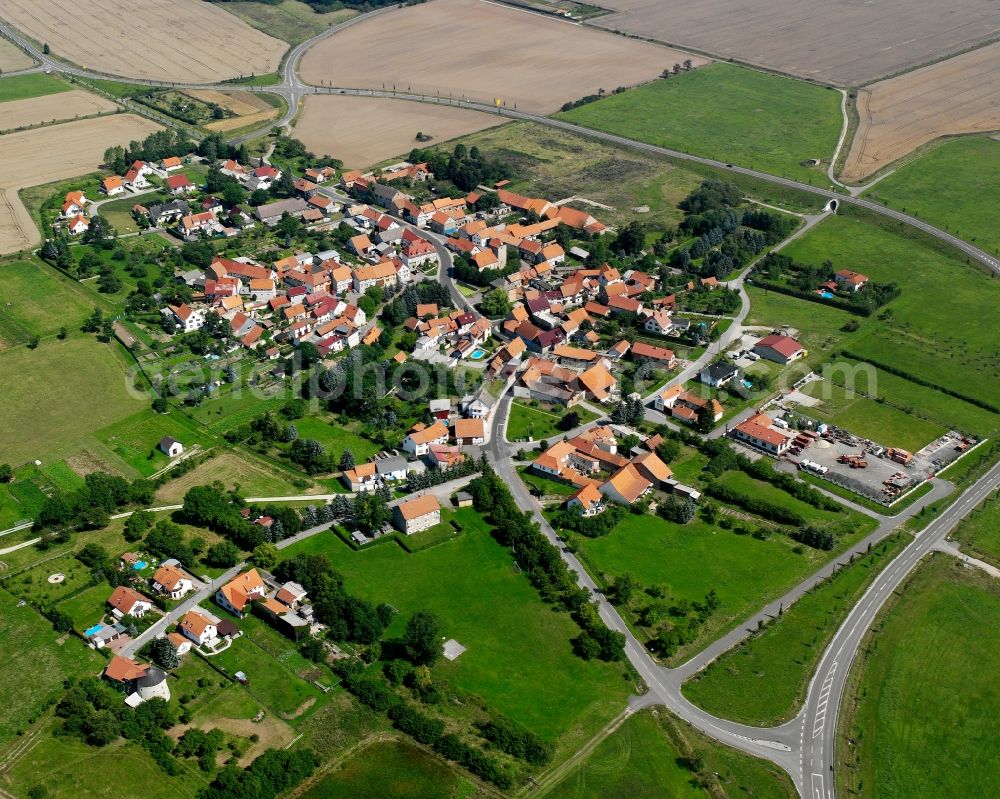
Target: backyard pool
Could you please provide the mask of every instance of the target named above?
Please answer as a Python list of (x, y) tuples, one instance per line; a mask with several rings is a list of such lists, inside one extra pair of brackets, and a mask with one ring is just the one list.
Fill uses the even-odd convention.
[(820, 293), (820, 296), (825, 299), (830, 299), (834, 297), (833, 293), (832, 293), (828, 291), (824, 291)]
[(84, 636), (88, 638), (91, 637), (99, 632), (104, 628), (103, 624), (99, 623), (84, 631)]
[(140, 571), (146, 568), (147, 564), (148, 565), (146, 561), (140, 560), (135, 563), (132, 568), (136, 571)]
[(477, 348), (471, 353), (470, 358), (472, 360), (479, 360), (483, 359), (486, 355), (486, 351), (481, 348)]

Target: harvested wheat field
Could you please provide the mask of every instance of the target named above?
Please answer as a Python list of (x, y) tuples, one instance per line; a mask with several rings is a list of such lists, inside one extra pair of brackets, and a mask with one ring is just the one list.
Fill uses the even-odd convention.
[(995, 0), (952, 0), (944, 5), (937, 0), (845, 0), (757, 0), (751, 4), (740, 0), (602, 0), (597, 4), (616, 13), (590, 19), (591, 24), (701, 51), (840, 86), (860, 86), (990, 41), (1000, 33), (1000, 11)]
[(497, 98), (528, 112), (552, 113), (565, 103), (602, 89), (610, 90), (651, 80), (675, 63), (690, 59), (698, 66), (707, 62), (705, 58), (633, 40), (482, 0), (436, 0), (363, 21), (314, 45), (302, 60), (301, 74), (308, 83), (350, 87), (373, 88), (391, 87), (426, 94), (470, 98), (491, 103)]
[(11, 130), (26, 126), (71, 120), (78, 117), (88, 116), (116, 110), (117, 104), (85, 91), (75, 89), (55, 94), (7, 102), (0, 105), (0, 129)]
[(1000, 130), (1000, 95), (997, 91), (997, 82), (1000, 78), (1000, 42), (859, 90), (857, 101), (860, 123), (843, 170), (842, 179), (849, 181), (862, 180), (940, 136)]
[(129, 114), (119, 114), (68, 123), (5, 135), (0, 140), (0, 254), (22, 250), (40, 241), (39, 231), (16, 193), (22, 188), (47, 183), (94, 171), (98, 166), (107, 147), (143, 138), (161, 127), (145, 118)]
[(26, 69), (34, 65), (34, 60), (18, 47), (6, 39), (0, 37), (0, 72), (5, 73)]
[(277, 70), (287, 44), (254, 29), (238, 18), (213, 4), (195, 0), (131, 0), (126, 4), (111, 0), (0, 0), (0, 16), (36, 40), (49, 44), (54, 55), (91, 69), (116, 75), (167, 81), (212, 82), (241, 75), (270, 73)]
[[(304, 109), (294, 127), (294, 136), (302, 141), (309, 150), (319, 155), (326, 154), (342, 160), (347, 168), (364, 168), (398, 155), (409, 153), (414, 147), (423, 147), (500, 124), (507, 120), (498, 116), (452, 107), (389, 99), (335, 96), (310, 96), (305, 100)], [(422, 143), (415, 140), (418, 131), (432, 137), (430, 142)]]
[(211, 130), (225, 132), (271, 119), (277, 115), (278, 109), (267, 102), (258, 94), (246, 91), (226, 92), (211, 90), (192, 90), (184, 93), (205, 103), (214, 103), (233, 112), (236, 116), (211, 122), (205, 126)]

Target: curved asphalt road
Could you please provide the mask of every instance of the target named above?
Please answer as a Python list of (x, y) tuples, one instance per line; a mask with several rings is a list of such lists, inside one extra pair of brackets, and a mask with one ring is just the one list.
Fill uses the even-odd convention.
[[(664, 669), (649, 656), (573, 554), (565, 550), (513, 467), (504, 435), (511, 397), (507, 394), (495, 415), (488, 453), (493, 465), (512, 491), (520, 507), (532, 513), (551, 542), (558, 547), (569, 566), (597, 601), (600, 615), (609, 626), (626, 634), (626, 655), (649, 686), (649, 693), (633, 701), (633, 707), (661, 703), (713, 738), (781, 765), (793, 778), (801, 795), (816, 799), (831, 799), (835, 794), (833, 782), (837, 715), (850, 665), (864, 635), (884, 603), (928, 551), (932, 550), (960, 520), (1000, 483), (1000, 464), (996, 465), (922, 532), (883, 572), (850, 614), (825, 652), (808, 690), (807, 701), (795, 720), (771, 729), (748, 727), (711, 716), (687, 701), (680, 692), (682, 682), (750, 633), (758, 620), (778, 611), (775, 602), (677, 669)], [(925, 232), (955, 247), (970, 258), (1000, 274), (1000, 261), (982, 250), (922, 220), (871, 201), (754, 170), (574, 125), (565, 121), (473, 101), (382, 90), (318, 87), (305, 84), (298, 75), (298, 65), (304, 53), (317, 41), (373, 15), (392, 9), (380, 9), (333, 27), (289, 50), (281, 69), (282, 83), (259, 89), (286, 97), (289, 109), (281, 119), (268, 126), (283, 126), (295, 119), (301, 97), (307, 94), (336, 94), (377, 97), (454, 106), (553, 127), (625, 147), (728, 170), (760, 180), (863, 208)], [(70, 66), (40, 52), (9, 26), (0, 21), (0, 34), (17, 44), (40, 63), (32, 71), (52, 71), (83, 77), (120, 78)], [(778, 600), (787, 607), (834, 567), (830, 564)], [(933, 491), (906, 511), (908, 516), (950, 491), (950, 486), (940, 480)], [(124, 78), (134, 83), (191, 88), (240, 89), (235, 84), (172, 84)], [(879, 528), (858, 546), (880, 539), (896, 527), (901, 517), (882, 518)], [(443, 260), (439, 279), (454, 289)]]

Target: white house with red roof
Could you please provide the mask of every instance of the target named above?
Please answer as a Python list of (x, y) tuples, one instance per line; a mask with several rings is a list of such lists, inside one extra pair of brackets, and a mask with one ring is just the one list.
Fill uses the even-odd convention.
[(256, 599), (263, 599), (266, 595), (266, 585), (256, 569), (250, 569), (223, 586), (216, 592), (215, 600), (224, 608), (241, 618), (249, 611), (250, 603)]
[(780, 364), (785, 365), (807, 354), (805, 348), (794, 338), (779, 334), (771, 334), (759, 340), (753, 347), (753, 352), (763, 358)]

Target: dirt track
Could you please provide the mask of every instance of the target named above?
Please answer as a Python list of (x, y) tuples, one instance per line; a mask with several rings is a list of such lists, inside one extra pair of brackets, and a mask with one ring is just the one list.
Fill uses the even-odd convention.
[[(326, 154), (342, 159), (347, 168), (364, 168), (398, 155), (405, 155), (414, 147), (427, 146), (502, 123), (505, 119), (474, 111), (387, 99), (333, 96), (311, 96), (304, 102), (304, 110), (294, 129), (294, 135), (305, 143), (308, 149), (318, 155)], [(415, 139), (417, 131), (432, 136), (432, 141), (423, 145)]]
[(70, 120), (77, 117), (88, 116), (103, 112), (114, 111), (117, 107), (115, 103), (85, 91), (75, 89), (66, 92), (7, 102), (0, 105), (0, 129), (9, 130), (24, 126)]
[(4, 135), (0, 139), (0, 254), (21, 250), (38, 243), (40, 239), (39, 231), (17, 195), (18, 189), (81, 175), (96, 170), (107, 147), (139, 139), (160, 128), (156, 124), (144, 118), (129, 114), (121, 114), (85, 120)]
[(997, 91), (997, 82), (1000, 78), (1000, 42), (889, 80), (880, 82), (859, 91), (858, 102), (860, 125), (853, 142), (841, 178), (848, 181), (860, 181), (930, 141), (944, 135), (1000, 130), (1000, 95)]
[(593, 24), (711, 53), (841, 86), (859, 86), (991, 40), (1000, 33), (1000, 14), (995, 0), (952, 0), (945, 4), (932, 0), (765, 0), (748, 3), (743, 0), (600, 0), (599, 6), (619, 12), (592, 19)]
[(37, 41), (49, 44), (53, 53), (86, 68), (131, 77), (171, 81), (211, 82), (253, 72), (259, 74), (276, 71), (287, 45), (252, 28), (234, 15), (215, 5), (197, 0), (131, 0), (126, 4), (113, 0), (0, 0), (0, 16)]
[(364, 21), (315, 45), (303, 58), (300, 72), (307, 82), (367, 88), (393, 87), (428, 94), (464, 96), (492, 103), (496, 97), (527, 111), (551, 113), (563, 104), (603, 88), (608, 91), (654, 79), (665, 69), (688, 58), (696, 64), (706, 63), (706, 59), (508, 7), (477, 0), (436, 0)]

